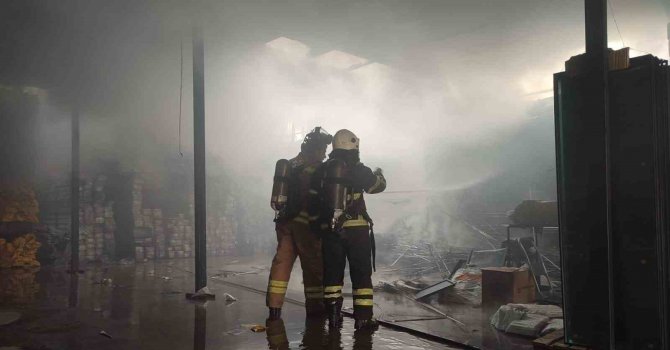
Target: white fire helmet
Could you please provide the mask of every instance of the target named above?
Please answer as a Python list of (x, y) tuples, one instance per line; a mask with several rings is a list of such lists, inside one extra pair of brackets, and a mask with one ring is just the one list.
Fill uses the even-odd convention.
[(333, 150), (339, 149), (346, 150), (359, 150), (359, 140), (354, 133), (346, 129), (342, 129), (335, 133), (333, 140)]

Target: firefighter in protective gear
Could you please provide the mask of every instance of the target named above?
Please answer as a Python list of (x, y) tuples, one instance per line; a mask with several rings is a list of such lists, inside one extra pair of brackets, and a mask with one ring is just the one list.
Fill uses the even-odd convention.
[[(378, 327), (377, 323), (373, 316), (373, 287), (371, 277), (374, 264), (374, 235), (372, 229), (373, 223), (367, 212), (363, 193), (373, 194), (383, 192), (386, 187), (386, 181), (380, 168), (374, 171), (359, 161), (359, 140), (350, 130), (340, 130), (334, 135), (333, 150), (329, 156), (329, 160), (314, 173), (310, 193), (310, 224), (313, 230), (320, 233), (322, 237), (324, 272), (324, 300), (329, 321), (329, 327), (336, 328), (341, 327), (342, 317), (341, 313), (345, 263), (348, 259), (353, 292), (355, 327), (357, 329)], [(347, 204), (342, 215), (334, 220), (334, 213), (328, 199), (329, 195), (327, 189), (331, 183), (344, 183), (348, 188), (346, 192)], [(344, 179), (330, 179), (327, 174), (329, 167), (332, 163), (343, 161), (346, 165)]]
[[(323, 288), (322, 277), (323, 272), (321, 243), (318, 235), (310, 231), (307, 204), (311, 176), (325, 158), (327, 146), (331, 143), (333, 137), (318, 127), (306, 135), (301, 147), (301, 152), (294, 158), (289, 161), (291, 166), (289, 183), (288, 200), (284, 209), (276, 213), (276, 232), (278, 244), (272, 263), (267, 290), (266, 304), (269, 308), (270, 320), (279, 319), (294, 262), (299, 256), (303, 274), (303, 280), (306, 303), (306, 311), (308, 316), (317, 316), (323, 314)], [(275, 196), (273, 192), (273, 209)]]

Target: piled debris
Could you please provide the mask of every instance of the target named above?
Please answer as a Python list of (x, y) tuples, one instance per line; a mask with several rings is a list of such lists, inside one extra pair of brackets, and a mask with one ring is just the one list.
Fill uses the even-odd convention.
[(468, 267), (467, 266), (456, 270), (452, 278), (454, 284), (453, 288), (449, 288), (446, 292), (441, 295), (440, 301), (443, 303), (448, 303), (469, 304), (477, 306), (481, 305), (482, 299), (482, 277), (481, 270), (476, 267)]
[(451, 267), (455, 266), (459, 260), (467, 259), (470, 253), (469, 249), (453, 247), (448, 247), (445, 249), (439, 249), (429, 242), (399, 242), (391, 247), (391, 254), (396, 257), (391, 264), (383, 272), (395, 272), (408, 278), (415, 278), (423, 276), (427, 274), (436, 273), (445, 277), (451, 274)]
[(432, 295), (438, 295), (438, 301), (444, 303), (461, 303), (475, 305), (481, 305), (481, 268), (503, 266), (507, 249), (499, 249), (475, 251), (470, 249), (453, 247), (444, 247), (438, 248), (433, 244), (426, 242), (400, 242), (393, 245), (392, 250), (395, 254), (395, 258), (386, 269), (380, 269), (381, 273), (396, 274), (400, 279), (389, 283), (399, 289), (412, 294), (418, 299), (426, 298)]
[(563, 329), (563, 312), (560, 307), (553, 305), (515, 304), (508, 304), (500, 307), (496, 313), (491, 318), (490, 322), (497, 330), (509, 333), (531, 337), (536, 337)]

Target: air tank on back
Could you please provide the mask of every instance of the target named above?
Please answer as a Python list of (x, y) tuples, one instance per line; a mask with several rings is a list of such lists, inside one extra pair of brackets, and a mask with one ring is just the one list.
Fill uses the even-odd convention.
[(333, 219), (331, 225), (331, 229), (335, 228), (338, 218), (343, 214), (346, 209), (347, 203), (347, 196), (349, 193), (349, 185), (347, 181), (347, 168), (346, 163), (342, 160), (334, 159), (327, 162), (326, 174), (324, 182), (326, 203), (329, 209), (333, 211)]
[(278, 216), (286, 207), (288, 200), (291, 165), (289, 161), (285, 159), (281, 159), (276, 162), (271, 199), (271, 207), (275, 212), (275, 216)]

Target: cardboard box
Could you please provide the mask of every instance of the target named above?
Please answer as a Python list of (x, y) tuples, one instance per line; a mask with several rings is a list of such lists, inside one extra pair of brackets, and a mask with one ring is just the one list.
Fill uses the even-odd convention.
[(505, 267), (494, 267), (490, 268), (482, 268), (482, 305), (496, 307), (510, 303), (530, 303), (535, 301), (535, 286), (532, 275), (528, 269), (524, 269)]

